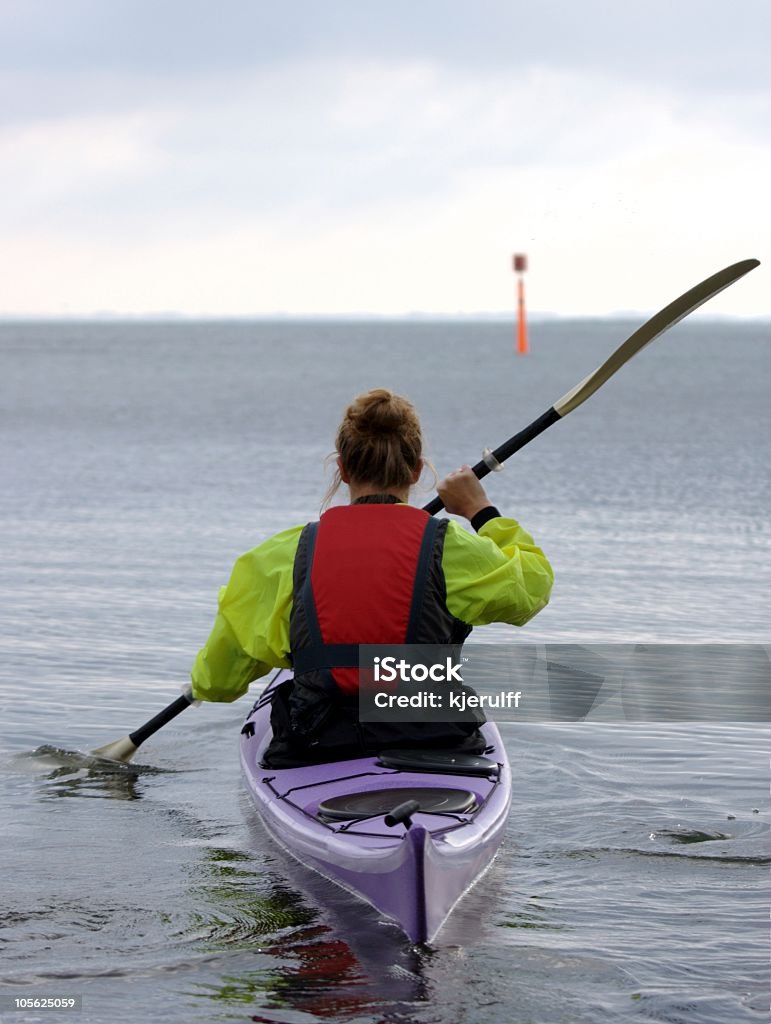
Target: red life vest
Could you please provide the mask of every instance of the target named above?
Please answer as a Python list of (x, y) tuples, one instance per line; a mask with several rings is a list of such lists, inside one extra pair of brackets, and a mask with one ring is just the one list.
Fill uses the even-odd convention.
[(318, 523), (309, 524), (302, 533), (294, 565), (294, 601), (290, 622), (290, 646), (297, 680), (335, 687), (349, 696), (358, 693), (358, 644), (461, 643), (471, 628), (450, 614), (445, 603), (446, 593), (441, 561), (448, 520), (437, 520), (418, 508), (392, 503), (365, 503), (333, 508), (324, 513)]

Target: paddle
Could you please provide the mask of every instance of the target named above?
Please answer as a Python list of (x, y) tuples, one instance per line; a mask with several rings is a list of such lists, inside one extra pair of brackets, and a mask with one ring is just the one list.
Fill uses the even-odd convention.
[(127, 762), (131, 760), (139, 747), (143, 742), (195, 702), (192, 695), (192, 688), (188, 687), (185, 693), (174, 701), (146, 723), (127, 736), (91, 751), (94, 756), (106, 758), (113, 760)]
[[(511, 438), (473, 467), (474, 474), (481, 479), (554, 423), (566, 416), (585, 401), (627, 362), (643, 348), (698, 307), (759, 265), (757, 259), (749, 259), (734, 264), (711, 276), (682, 295), (657, 313), (638, 329), (599, 367), (556, 402), (549, 410)], [(93, 751), (94, 755), (121, 761), (129, 761), (143, 742), (193, 703), (192, 691), (188, 691), (153, 718), (128, 736)], [(423, 507), (432, 515), (444, 508), (442, 500), (438, 496)]]
[[(500, 467), (503, 462), (549, 427), (563, 418), (583, 403), (626, 363), (651, 342), (707, 301), (759, 265), (757, 259), (748, 259), (734, 264), (712, 275), (676, 299), (657, 313), (638, 329), (601, 365), (569, 391), (543, 414), (492, 452), (486, 452), (484, 458), (472, 468), (479, 480)], [(433, 516), (445, 506), (440, 497), (436, 497), (422, 508)]]

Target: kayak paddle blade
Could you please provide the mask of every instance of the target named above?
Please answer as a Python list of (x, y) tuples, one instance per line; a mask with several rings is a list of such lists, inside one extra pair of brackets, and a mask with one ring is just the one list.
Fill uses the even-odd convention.
[(138, 748), (132, 741), (128, 735), (121, 739), (105, 745), (92, 751), (93, 756), (111, 759), (117, 761), (128, 762), (132, 759)]

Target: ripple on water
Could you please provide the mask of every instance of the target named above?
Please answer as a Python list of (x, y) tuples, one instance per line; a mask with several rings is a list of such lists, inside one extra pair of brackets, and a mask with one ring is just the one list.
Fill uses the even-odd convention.
[(51, 745), (44, 745), (31, 752), (24, 752), (14, 755), (10, 762), (13, 769), (37, 776), (42, 784), (40, 795), (44, 798), (75, 797), (138, 800), (143, 795), (140, 783), (143, 778), (168, 773), (175, 770), (155, 766), (120, 762)]

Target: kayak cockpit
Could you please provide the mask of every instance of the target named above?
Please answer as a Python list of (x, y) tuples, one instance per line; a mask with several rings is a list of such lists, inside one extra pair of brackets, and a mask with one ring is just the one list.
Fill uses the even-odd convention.
[(354, 821), (386, 816), (401, 804), (413, 801), (417, 804), (416, 812), (424, 813), (460, 815), (472, 814), (477, 808), (477, 799), (475, 794), (467, 790), (442, 787), (418, 787), (413, 786), (356, 792), (331, 797), (320, 802), (316, 816), (323, 822)]
[[(413, 812), (416, 822), (436, 838), (470, 826), (493, 798), (501, 783), (500, 776), (455, 776), (452, 780), (455, 785), (446, 785), (450, 780), (436, 774), (386, 768), (370, 761), (349, 762), (350, 772), (344, 775), (329, 773), (311, 781), (298, 769), (285, 770), (279, 779), (276, 775), (261, 776), (260, 783), (271, 795), (274, 807), (283, 806), (288, 814), (299, 814), (309, 825), (328, 832), (354, 834), (362, 838), (393, 842), (411, 827), (407, 820), (398, 820), (393, 823), (405, 826), (395, 829), (385, 821), (396, 808), (406, 804), (418, 804)], [(295, 780), (286, 777), (295, 773), (299, 776)]]

